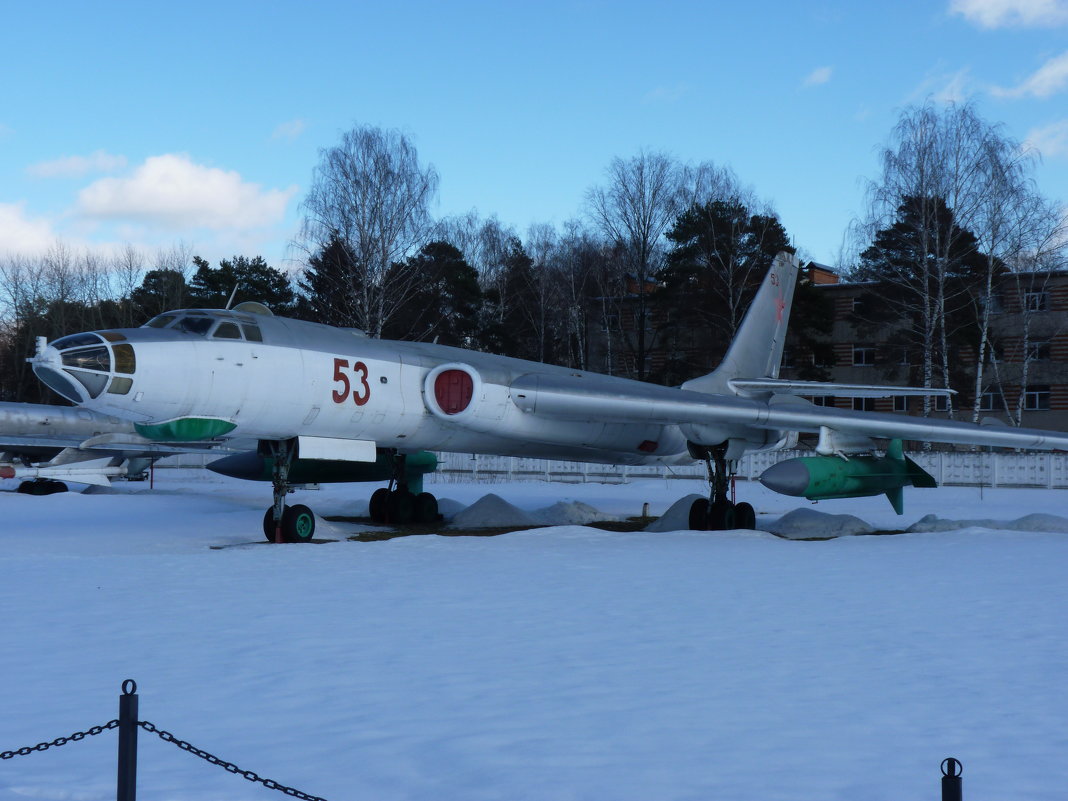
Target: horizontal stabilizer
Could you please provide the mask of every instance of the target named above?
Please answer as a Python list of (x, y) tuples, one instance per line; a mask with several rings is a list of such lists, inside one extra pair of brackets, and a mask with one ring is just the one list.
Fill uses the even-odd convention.
[(906, 456), (904, 459), (906, 463), (909, 478), (911, 482), (912, 486), (919, 488), (936, 488), (938, 484), (935, 478), (926, 471), (910, 458)]
[(851, 384), (764, 378), (755, 379), (732, 379), (728, 385), (737, 392), (745, 394), (767, 393), (802, 396), (876, 398), (899, 396), (950, 396), (957, 393), (952, 389)]

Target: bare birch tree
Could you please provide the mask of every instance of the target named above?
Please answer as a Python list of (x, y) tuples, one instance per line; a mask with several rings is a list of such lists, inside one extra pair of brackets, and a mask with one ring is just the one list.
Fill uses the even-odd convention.
[(312, 185), (301, 206), (304, 213), (299, 245), (310, 257), (336, 243), (345, 249), (351, 268), (346, 275), (338, 276), (333, 290), (350, 324), (365, 329), (371, 336), (380, 337), (384, 324), (410, 296), (419, 277), (395, 270), (396, 282), (387, 280), (392, 265), (412, 255), (428, 242), (433, 230), (429, 207), (437, 192), (438, 176), (433, 166), (420, 167), (415, 146), (399, 131), (359, 125), (343, 134), (339, 145), (320, 151), (320, 161), (313, 175)]
[[(876, 245), (864, 252), (865, 265), (854, 277), (871, 280), (885, 279), (903, 291), (886, 297), (887, 302), (895, 305), (901, 317), (915, 321), (918, 349), (922, 359), (922, 386), (934, 388), (936, 373), (939, 386), (949, 387), (953, 362), (950, 341), (955, 333), (953, 319), (970, 300), (963, 276), (976, 269), (980, 259), (979, 243), (972, 229), (981, 222), (987, 192), (991, 189), (991, 156), (1000, 131), (984, 122), (970, 105), (938, 107), (931, 104), (905, 110), (893, 131), (890, 143), (882, 150), (882, 176), (869, 184), (869, 213), (864, 236)], [(924, 399), (924, 415), (931, 411), (929, 397)]]
[(606, 171), (607, 183), (588, 190), (586, 199), (589, 216), (622, 258), (620, 282), (625, 292), (627, 272), (633, 276), (636, 291), (634, 295), (634, 338), (625, 337), (623, 341), (632, 348), (634, 357), (634, 374), (641, 380), (647, 375), (646, 357), (650, 349), (648, 282), (659, 268), (663, 257), (663, 235), (678, 213), (684, 197), (680, 191), (683, 177), (682, 170), (674, 160), (664, 153), (643, 151), (628, 160), (614, 158)]

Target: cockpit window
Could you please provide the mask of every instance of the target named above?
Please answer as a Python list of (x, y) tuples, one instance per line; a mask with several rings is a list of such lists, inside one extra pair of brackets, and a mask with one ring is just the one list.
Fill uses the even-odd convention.
[(94, 347), (71, 351), (67, 351), (62, 354), (62, 361), (65, 366), (108, 372), (110, 368), (110, 357), (106, 347)]
[(132, 378), (117, 376), (112, 379), (111, 383), (108, 387), (108, 393), (121, 395), (128, 394), (132, 386)]
[(200, 316), (188, 315), (179, 319), (173, 328), (179, 330), (192, 334), (205, 335), (212, 325), (212, 318), (205, 316)]
[(100, 395), (108, 381), (108, 376), (97, 373), (92, 373), (80, 370), (67, 370), (66, 372), (78, 380), (87, 390), (91, 398), (95, 398)]
[(177, 318), (172, 314), (163, 314), (155, 317), (148, 321), (145, 325), (145, 327), (161, 328), (165, 328)]
[(216, 338), (231, 339), (241, 339), (241, 333), (236, 324), (231, 322), (221, 322), (214, 331), (212, 336)]
[(101, 344), (103, 340), (96, 333), (82, 333), (70, 335), (59, 339), (51, 343), (53, 347), (59, 350), (66, 350), (72, 348), (83, 346), (97, 345)]
[(244, 324), (241, 326), (245, 336), (245, 339), (251, 342), (261, 342), (263, 341), (261, 332), (259, 327), (255, 325)]
[(113, 344), (113, 350), (115, 362), (115, 371), (120, 373), (133, 374), (136, 369), (136, 361), (133, 347), (129, 344)]

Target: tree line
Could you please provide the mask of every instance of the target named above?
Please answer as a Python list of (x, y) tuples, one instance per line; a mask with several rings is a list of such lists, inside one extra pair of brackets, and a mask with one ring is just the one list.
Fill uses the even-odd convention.
[[(0, 259), (0, 397), (6, 400), (51, 400), (26, 369), (35, 336), (55, 337), (78, 330), (139, 325), (167, 308), (224, 306), (230, 299), (263, 301), (277, 313), (366, 331), (370, 336), (429, 341), (673, 385), (703, 373), (717, 364), (774, 255), (794, 243), (772, 207), (730, 169), (707, 161), (693, 166), (654, 150), (610, 161), (601, 182), (586, 191), (581, 214), (559, 226), (535, 223), (524, 232), (477, 212), (436, 220), (430, 212), (440, 179), (434, 167), (422, 163), (411, 141), (398, 131), (358, 125), (321, 153), (301, 209), (303, 222), (294, 245), (302, 266), (288, 275), (257, 257), (236, 255), (213, 267), (183, 245), (148, 256), (131, 247), (107, 258), (57, 245), (41, 257)], [(879, 301), (856, 310), (858, 324), (884, 330), (890, 317), (909, 322), (893, 335), (923, 357), (917, 380), (926, 386), (957, 386), (967, 376), (976, 397), (990, 383), (990, 299), (1004, 274), (1021, 276), (1064, 266), (1063, 220), (1033, 186), (1034, 158), (969, 106), (925, 107), (905, 110), (883, 151), (882, 176), (870, 182), (867, 216), (853, 225), (850, 280), (880, 282)], [(832, 312), (826, 295), (802, 283), (796, 293), (791, 330), (803, 377), (824, 378)], [(962, 371), (952, 347), (966, 337), (975, 345), (975, 369)]]

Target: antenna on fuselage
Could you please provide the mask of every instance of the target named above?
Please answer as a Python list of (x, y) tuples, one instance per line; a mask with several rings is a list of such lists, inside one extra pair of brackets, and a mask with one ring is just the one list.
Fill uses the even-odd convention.
[(236, 294), (236, 293), (240, 286), (240, 283), (236, 283), (234, 288), (230, 294), (229, 298), (224, 308), (226, 310), (230, 309)]

